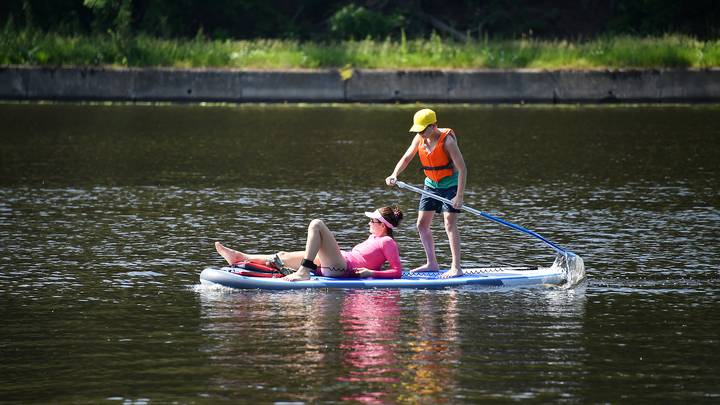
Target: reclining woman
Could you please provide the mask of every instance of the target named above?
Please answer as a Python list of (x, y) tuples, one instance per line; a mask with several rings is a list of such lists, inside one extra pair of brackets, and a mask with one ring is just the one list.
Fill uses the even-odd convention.
[[(322, 220), (314, 219), (309, 224), (305, 251), (281, 252), (274, 254), (248, 254), (225, 247), (219, 242), (215, 243), (216, 251), (230, 264), (248, 262), (297, 269), (294, 273), (287, 275), (282, 279), (290, 281), (308, 280), (312, 274), (330, 277), (354, 277), (401, 278), (402, 268), (398, 246), (393, 237), (393, 229), (398, 226), (404, 215), (399, 208), (383, 207), (372, 212), (364, 212), (370, 218), (369, 227), (370, 235), (368, 239), (357, 245), (350, 252), (340, 250), (334, 235)], [(388, 270), (381, 270), (385, 262), (389, 263)]]

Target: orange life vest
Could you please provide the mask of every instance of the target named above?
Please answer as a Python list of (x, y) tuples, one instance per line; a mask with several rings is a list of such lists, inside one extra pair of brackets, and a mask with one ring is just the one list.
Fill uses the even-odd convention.
[(436, 182), (454, 173), (452, 160), (445, 150), (444, 144), (448, 135), (453, 132), (449, 127), (442, 130), (437, 143), (431, 152), (427, 151), (424, 141), (419, 144), (417, 149), (422, 167), (426, 176)]

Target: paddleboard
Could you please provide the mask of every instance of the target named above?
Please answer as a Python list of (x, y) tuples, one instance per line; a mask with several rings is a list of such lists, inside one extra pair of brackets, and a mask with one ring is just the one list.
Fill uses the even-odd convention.
[(331, 278), (319, 276), (312, 276), (310, 280), (302, 281), (286, 281), (281, 278), (251, 277), (236, 274), (237, 268), (229, 267), (217, 268), (211, 267), (205, 268), (201, 273), (200, 278), (201, 284), (216, 285), (241, 289), (255, 289), (282, 290), (324, 288), (351, 289), (374, 288), (439, 288), (465, 286), (504, 287), (525, 286), (544, 284), (562, 284), (566, 278), (565, 273), (561, 267), (554, 266), (549, 268), (509, 267), (475, 268), (463, 269), (467, 273), (460, 277), (448, 278), (444, 279), (439, 277), (443, 272), (428, 272), (416, 273), (404, 272), (400, 279), (344, 278)]

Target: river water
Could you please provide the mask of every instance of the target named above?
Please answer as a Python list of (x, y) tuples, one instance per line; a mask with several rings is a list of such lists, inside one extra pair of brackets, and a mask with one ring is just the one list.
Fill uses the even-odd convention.
[[(203, 267), (223, 264), (211, 245), (217, 240), (253, 253), (302, 248), (308, 221), (323, 217), (346, 249), (367, 237), (367, 221), (361, 212), (383, 205), (400, 205), (407, 217), (396, 233), (405, 267), (421, 265), (424, 257), (414, 226), (418, 196), (382, 183), (411, 140), (407, 132), (417, 105), (265, 106), (0, 104), (0, 403), (185, 403), (250, 402), (473, 403), (526, 401), (572, 403), (718, 403), (720, 399), (720, 193), (720, 108), (716, 106), (435, 106), (441, 124), (456, 129), (469, 174), (465, 204), (525, 226), (584, 257), (587, 279), (572, 288), (401, 290), (235, 291), (200, 287), (198, 276)], [(511, 265), (550, 265), (554, 252), (530, 237), (466, 213), (461, 218), (464, 266)], [(451, 262), (446, 238), (439, 222), (434, 226), (439, 260), (446, 266)], [(401, 177), (406, 183), (421, 184), (417, 161)]]

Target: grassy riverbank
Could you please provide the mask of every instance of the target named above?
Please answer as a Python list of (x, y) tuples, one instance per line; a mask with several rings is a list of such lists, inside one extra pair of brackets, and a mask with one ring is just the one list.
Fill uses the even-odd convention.
[(441, 68), (446, 69), (519, 68), (572, 69), (619, 68), (720, 67), (720, 40), (700, 41), (686, 36), (672, 35), (654, 38), (612, 37), (580, 42), (533, 40), (490, 40), (461, 43), (444, 40), (435, 35), (423, 40), (368, 40), (325, 43), (276, 40), (221, 41), (202, 38), (169, 40), (143, 36), (125, 38), (116, 35), (80, 36), (67, 36), (30, 30), (18, 31), (0, 30), (0, 65), (91, 65), (145, 67), (159, 66), (168, 67), (258, 68), (262, 69), (337, 68), (348, 66), (359, 68)]

